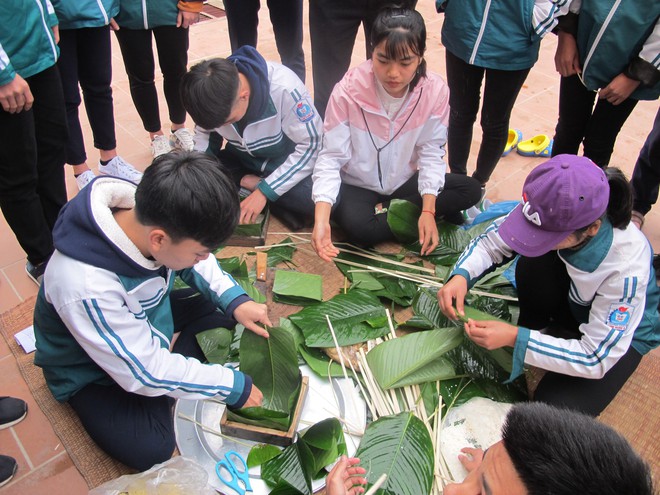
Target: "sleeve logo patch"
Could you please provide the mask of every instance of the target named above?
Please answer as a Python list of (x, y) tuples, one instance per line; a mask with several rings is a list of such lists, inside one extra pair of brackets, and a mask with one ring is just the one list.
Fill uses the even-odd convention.
[(611, 304), (607, 322), (608, 326), (617, 331), (623, 331), (626, 329), (634, 311), (634, 307), (624, 303)]
[(307, 122), (311, 120), (315, 115), (313, 107), (306, 101), (302, 100), (297, 103), (295, 107), (295, 112), (300, 122)]

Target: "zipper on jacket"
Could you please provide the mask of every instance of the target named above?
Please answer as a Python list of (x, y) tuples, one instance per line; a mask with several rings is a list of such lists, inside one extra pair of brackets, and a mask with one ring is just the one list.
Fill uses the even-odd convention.
[(478, 36), (473, 49), (472, 53), (470, 57), (469, 64), (474, 65), (474, 63), (480, 43), (482, 39), (485, 30), (491, 3), (491, 0), (487, 0), (485, 7), (479, 32)]
[(616, 1), (612, 8), (608, 14), (595, 39), (585, 59), (582, 69), (582, 76), (583, 78), (591, 58), (605, 31), (608, 27), (622, 0), (616, 0)]
[(108, 25), (110, 20), (108, 16), (108, 14), (103, 5), (102, 0), (97, 0), (97, 4), (103, 16), (105, 25)]
[(147, 30), (149, 29), (148, 25), (147, 10), (146, 0), (142, 0), (142, 4), (143, 20), (144, 29)]
[(35, 0), (35, 4), (36, 3), (41, 13), (41, 18), (43, 26), (46, 31), (46, 35), (50, 43), (54, 58), (54, 61), (57, 62), (58, 57), (57, 50), (53, 36), (52, 30), (46, 21), (46, 19), (49, 14), (48, 12), (44, 12), (43, 6), (39, 0)]

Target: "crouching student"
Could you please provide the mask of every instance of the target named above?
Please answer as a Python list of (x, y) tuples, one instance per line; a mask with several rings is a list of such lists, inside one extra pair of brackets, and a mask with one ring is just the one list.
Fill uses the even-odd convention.
[[(172, 409), (175, 398), (198, 399), (217, 398), (231, 407), (257, 406), (263, 397), (249, 376), (219, 365), (202, 364), (203, 356), (195, 340), (195, 333), (215, 327), (232, 327), (237, 321), (265, 338), (269, 335), (258, 323), (270, 324), (265, 306), (252, 301), (230, 276), (222, 271), (211, 253), (231, 234), (237, 223), (239, 208), (236, 188), (214, 158), (198, 152), (161, 155), (147, 170), (139, 186), (119, 178), (98, 177), (64, 207), (54, 230), (55, 252), (51, 258), (36, 305), (34, 319), (36, 346), (35, 364), (42, 368), (47, 384), (57, 401), (70, 403), (93, 440), (110, 455), (134, 469), (144, 470), (171, 457), (175, 444)], [(174, 279), (178, 274), (192, 289), (173, 290)]]
[[(253, 223), (269, 202), (271, 211), (293, 229), (301, 228), (308, 219), (310, 223), (314, 213), (314, 205), (311, 199), (311, 174), (321, 145), (322, 122), (302, 81), (288, 68), (280, 64), (266, 61), (253, 47), (243, 46), (226, 59), (218, 58), (203, 61), (193, 66), (183, 79), (182, 88), (183, 103), (196, 125), (195, 149), (215, 154), (230, 171), (236, 183), (251, 192), (241, 203), (240, 223)], [(226, 141), (224, 149), (220, 150), (222, 140)]]
[(444, 495), (563, 495), (586, 494), (617, 495), (622, 494), (651, 495), (655, 494), (649, 466), (637, 455), (626, 440), (611, 428), (585, 415), (540, 404), (517, 404), (509, 411), (502, 429), (502, 440), (491, 446), (485, 452), (480, 449), (464, 448), (460, 460), (470, 474), (460, 483), (446, 485)]
[(637, 367), (643, 355), (660, 344), (660, 321), (658, 313), (660, 294), (652, 264), (653, 253), (648, 241), (631, 221), (632, 195), (630, 184), (618, 169), (608, 169), (607, 174), (588, 158), (571, 155), (559, 155), (532, 170), (523, 187), (523, 202), (504, 218), (497, 220), (467, 247), (452, 270), (449, 280), (438, 293), (439, 304), (444, 314), (453, 319), (463, 311), (466, 292), (484, 273), (520, 254), (515, 273), (520, 307), (518, 326), (498, 321), (470, 321), (464, 325), (467, 335), (477, 344), (488, 349), (514, 347), (512, 379), (520, 375), (525, 364), (548, 370), (539, 383), (534, 396), (536, 400), (597, 415), (607, 406)]
[(426, 28), (421, 14), (411, 9), (387, 8), (379, 13), (372, 27), (370, 43), (373, 49), (373, 59), (365, 62), (348, 72), (333, 91), (326, 111), (323, 148), (315, 165), (313, 177), (313, 197), (315, 204), (315, 221), (311, 245), (323, 260), (328, 261), (339, 253), (331, 240), (330, 215), (345, 232), (349, 241), (366, 247), (395, 238), (387, 222), (387, 210), (391, 199), (405, 199), (421, 207), (422, 212), (418, 220), (419, 241), (422, 246), (422, 254), (428, 254), (437, 246), (439, 237), (435, 216), (457, 224), (464, 222), (461, 211), (477, 203), (481, 195), (480, 183), (473, 178), (458, 174), (446, 174), (445, 151), (449, 110), (449, 89), (439, 75), (427, 72), (424, 57), (426, 45)]

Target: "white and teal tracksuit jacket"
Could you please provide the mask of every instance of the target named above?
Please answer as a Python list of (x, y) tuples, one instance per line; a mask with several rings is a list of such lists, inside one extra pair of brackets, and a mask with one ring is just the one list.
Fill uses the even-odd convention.
[(521, 70), (531, 68), (538, 58), (541, 39), (556, 26), (558, 17), (567, 13), (570, 0), (436, 0), (437, 10), (446, 12), (442, 30), (442, 43), (451, 53), (468, 64), (491, 69), (506, 70)]
[[(609, 220), (604, 220), (598, 234), (579, 250), (559, 250), (559, 257), (564, 262), (571, 281), (568, 297), (572, 313), (580, 325), (579, 329), (583, 336), (579, 339), (561, 339), (545, 334), (538, 330), (519, 327), (514, 352), (512, 379), (520, 375), (525, 364), (568, 375), (595, 379), (603, 377), (627, 351), (630, 346), (643, 355), (660, 344), (660, 318), (658, 314), (660, 295), (652, 265), (653, 252), (647, 239), (632, 223), (624, 230), (613, 228)], [(498, 219), (489, 226), (486, 231), (468, 246), (454, 267), (450, 276), (461, 275), (472, 285), (493, 266), (511, 259), (515, 254), (497, 232), (502, 219)]]
[[(218, 151), (209, 149), (210, 133), (214, 132), (220, 135), (226, 141), (225, 150), (237, 158), (241, 164), (263, 178), (258, 187), (270, 201), (275, 201), (302, 180), (311, 174), (321, 146), (323, 123), (311, 102), (311, 98), (303, 82), (288, 68), (278, 63), (266, 61), (252, 48), (245, 46), (236, 51), (229, 59), (236, 56), (241, 56), (250, 63), (265, 64), (264, 71), (267, 75), (268, 101), (262, 114), (248, 123), (240, 134), (237, 124), (228, 124), (212, 130), (201, 129), (198, 125), (195, 129), (195, 150), (214, 153)], [(263, 91), (260, 86), (251, 82), (252, 96), (257, 91)]]
[(0, 86), (11, 83), (17, 74), (26, 79), (55, 65), (59, 55), (59, 50), (53, 36), (52, 27), (57, 25), (58, 21), (50, 0), (1, 0), (0, 5)]
[(655, 100), (660, 94), (660, 1), (656, 0), (641, 1), (637, 0), (572, 0), (569, 14), (560, 20), (560, 29), (576, 35), (582, 71), (582, 79), (586, 87), (591, 90), (597, 90), (606, 86), (617, 76), (622, 73), (643, 83), (631, 94), (631, 98), (639, 100)]
[(51, 0), (60, 23), (60, 29), (70, 29), (91, 28), (104, 26), (109, 24), (110, 20), (118, 14), (119, 8), (119, 0)]
[(120, 27), (137, 30), (144, 29), (150, 29), (162, 26), (176, 26), (177, 18), (179, 11), (178, 7), (179, 1), (189, 4), (201, 4), (202, 0), (119, 0), (120, 5), (119, 12), (115, 19)]
[(144, 257), (114, 220), (112, 208), (133, 208), (136, 185), (117, 178), (99, 177), (63, 207), (54, 231), (55, 251), (49, 262), (35, 308), (34, 325), (36, 340), (35, 364), (42, 368), (48, 386), (57, 400), (66, 401), (87, 384), (118, 384), (127, 391), (146, 396), (166, 395), (177, 398), (198, 399), (216, 397), (230, 405), (243, 405), (251, 390), (251, 379), (240, 372), (218, 365), (203, 364), (196, 360), (169, 351), (174, 330), (169, 298), (176, 275), (210, 299), (229, 316), (240, 303), (250, 300), (232, 277), (222, 271), (212, 255), (191, 268), (175, 272)]

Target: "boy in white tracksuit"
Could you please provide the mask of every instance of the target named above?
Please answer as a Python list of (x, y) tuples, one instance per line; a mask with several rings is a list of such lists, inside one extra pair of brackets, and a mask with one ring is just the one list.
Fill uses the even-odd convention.
[[(302, 81), (288, 68), (278, 63), (268, 62), (251, 46), (243, 46), (226, 59), (211, 59), (196, 64), (184, 77), (182, 91), (184, 105), (196, 124), (195, 149), (215, 154), (230, 171), (236, 183), (252, 192), (241, 204), (241, 223), (252, 223), (268, 202), (272, 212), (291, 224), (301, 224), (305, 218), (310, 219), (313, 214), (313, 204), (311, 200), (311, 173), (321, 145), (322, 122)], [(220, 150), (223, 139), (226, 143), (224, 149)]]
[[(50, 390), (58, 401), (70, 403), (93, 440), (110, 455), (139, 471), (170, 458), (175, 445), (171, 408), (174, 398), (199, 399), (216, 398), (233, 407), (260, 404), (260, 393), (247, 375), (222, 366), (202, 364), (205, 359), (194, 337), (197, 332), (218, 327), (232, 328), (237, 320), (259, 334), (268, 335), (256, 322), (269, 324), (265, 306), (252, 301), (232, 278), (221, 270), (211, 252), (233, 231), (238, 215), (237, 193), (230, 179), (218, 169), (217, 160), (197, 152), (162, 155), (148, 170), (140, 187), (119, 178), (97, 178), (64, 207), (54, 231), (55, 248), (35, 307), (36, 365), (41, 367)], [(175, 276), (181, 277), (192, 289), (173, 290)]]

